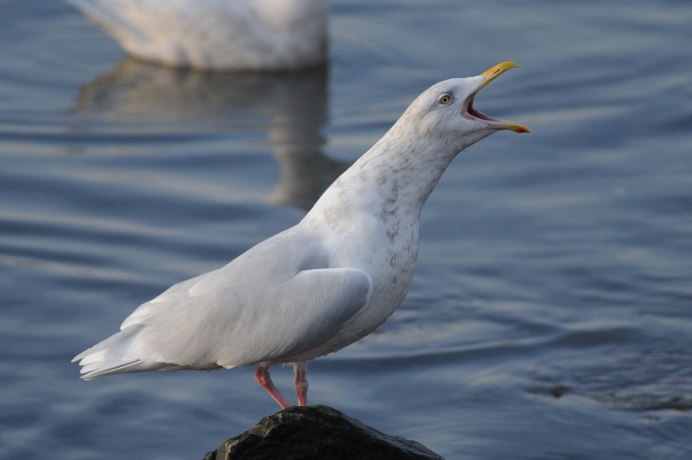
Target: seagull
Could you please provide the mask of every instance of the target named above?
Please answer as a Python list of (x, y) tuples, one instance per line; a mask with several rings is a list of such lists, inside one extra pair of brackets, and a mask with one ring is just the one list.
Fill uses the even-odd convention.
[(183, 369), (206, 370), (256, 365), (255, 379), (282, 408), (290, 406), (272, 382), (268, 367), (274, 364), (293, 364), (297, 405), (307, 405), (307, 362), (313, 359), (334, 352), (368, 335), (400, 306), (412, 281), (417, 255), (421, 209), (448, 165), (463, 149), (498, 131), (530, 132), (526, 126), (485, 115), (474, 106), (474, 97), (485, 86), (516, 64), (507, 60), (474, 77), (450, 79), (437, 83), (418, 96), (388, 132), (348, 169), (324, 193), (299, 223), (261, 242), (221, 268), (174, 285), (160, 295), (140, 306), (122, 322), (120, 331), (76, 356), (84, 381), (113, 374), (156, 370), (163, 371)]
[(327, 56), (328, 40), (327, 7), (323, 0), (66, 0), (80, 10), (114, 39), (131, 55), (140, 59), (177, 67), (189, 67), (202, 70), (273, 71), (291, 70), (322, 64)]

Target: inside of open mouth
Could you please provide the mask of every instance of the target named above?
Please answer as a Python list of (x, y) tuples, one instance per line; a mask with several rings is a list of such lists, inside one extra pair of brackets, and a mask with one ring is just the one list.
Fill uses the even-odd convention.
[(480, 111), (474, 107), (474, 94), (467, 99), (464, 109), (464, 116), (468, 115), (472, 118), (484, 120), (489, 121), (497, 121), (496, 119)]

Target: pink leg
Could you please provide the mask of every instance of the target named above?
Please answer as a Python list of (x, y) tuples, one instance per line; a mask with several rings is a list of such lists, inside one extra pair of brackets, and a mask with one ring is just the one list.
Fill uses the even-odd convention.
[(255, 378), (259, 384), (279, 405), (283, 409), (289, 408), (289, 405), (272, 382), (271, 377), (268, 370), (268, 366), (260, 364), (256, 367)]
[(298, 406), (307, 406), (307, 399), (308, 383), (306, 378), (307, 370), (307, 361), (294, 363), (294, 385), (297, 398)]

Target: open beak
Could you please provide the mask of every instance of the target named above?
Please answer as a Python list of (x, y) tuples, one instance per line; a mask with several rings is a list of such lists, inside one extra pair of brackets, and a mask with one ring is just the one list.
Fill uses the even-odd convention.
[(474, 106), (474, 98), (477, 93), (500, 75), (510, 69), (518, 67), (516, 63), (509, 61), (505, 61), (494, 66), (481, 74), (482, 80), (478, 87), (464, 102), (462, 114), (465, 118), (473, 120), (479, 120), (487, 124), (489, 128), (500, 130), (511, 130), (518, 133), (526, 133), (531, 132), (529, 128), (523, 125), (498, 119), (485, 114), (478, 110)]

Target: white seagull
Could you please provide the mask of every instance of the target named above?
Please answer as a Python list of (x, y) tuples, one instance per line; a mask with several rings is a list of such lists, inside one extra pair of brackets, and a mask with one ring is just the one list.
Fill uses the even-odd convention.
[(413, 277), (417, 254), (420, 215), (422, 207), (450, 162), (465, 148), (499, 130), (530, 132), (525, 126), (491, 117), (474, 108), (474, 95), (506, 70), (517, 66), (512, 62), (502, 62), (478, 76), (445, 80), (434, 85), (417, 97), (391, 129), (327, 189), (300, 223), (256, 245), (221, 268), (177, 284), (135, 310), (121, 325), (122, 330), (73, 358), (80, 362), (83, 380), (112, 374), (156, 370), (233, 368), (256, 364), (255, 378), (283, 409), (289, 406), (272, 382), (268, 370), (271, 364), (292, 363), (295, 371), (294, 382), (298, 405), (307, 405), (307, 361), (340, 349), (364, 337), (384, 321), (401, 305)]
[(134, 57), (176, 67), (189, 67), (204, 70), (234, 70), (273, 71), (288, 70), (317, 65), (324, 62), (327, 56), (328, 32), (327, 9), (325, 0), (67, 0), (97, 24)]

